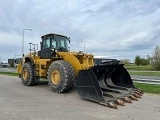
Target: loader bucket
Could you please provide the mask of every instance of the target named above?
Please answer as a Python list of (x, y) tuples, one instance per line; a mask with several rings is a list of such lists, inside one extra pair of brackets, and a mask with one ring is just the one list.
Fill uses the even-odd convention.
[(115, 64), (105, 63), (107, 64), (103, 64), (97, 65), (87, 70), (80, 70), (77, 77), (76, 84), (76, 89), (78, 93), (81, 97), (89, 100), (94, 101), (106, 106), (114, 108), (117, 108), (117, 105), (124, 105), (124, 101), (125, 102), (131, 103), (131, 100), (138, 100), (142, 94), (143, 93), (142, 90), (138, 89), (134, 86), (131, 78), (129, 74), (125, 68), (124, 69), (123, 64)]

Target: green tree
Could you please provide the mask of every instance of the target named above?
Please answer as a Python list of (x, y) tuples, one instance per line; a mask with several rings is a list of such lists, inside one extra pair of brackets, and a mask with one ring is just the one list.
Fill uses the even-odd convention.
[(135, 58), (135, 64), (137, 65), (141, 65), (141, 60), (140, 56), (137, 55)]
[(142, 58), (141, 61), (141, 65), (149, 65), (149, 60), (147, 59)]
[(135, 64), (138, 65), (149, 65), (150, 63), (150, 59), (147, 55), (147, 59), (143, 58), (141, 58), (138, 54), (135, 58)]
[(152, 66), (154, 70), (160, 70), (160, 46), (157, 45), (154, 50), (152, 57), (150, 57), (151, 65)]

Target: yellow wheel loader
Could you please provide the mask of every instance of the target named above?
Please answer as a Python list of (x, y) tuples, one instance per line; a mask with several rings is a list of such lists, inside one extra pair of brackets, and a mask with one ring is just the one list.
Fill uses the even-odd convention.
[(93, 61), (94, 57), (92, 54), (86, 54), (81, 51), (77, 52), (70, 52), (69, 50), (68, 43), (70, 43), (70, 39), (65, 36), (56, 34), (49, 33), (41, 37), (42, 41), (40, 43), (41, 47), (40, 51), (36, 52), (36, 44), (30, 43), (30, 53), (24, 56), (21, 63), (17, 66), (17, 70), (21, 79), (23, 84), (27, 86), (32, 86), (38, 84), (41, 78), (45, 78), (49, 83), (50, 88), (55, 92), (60, 93), (68, 92), (70, 90), (75, 86), (78, 93), (81, 97), (89, 100), (94, 101), (106, 106), (113, 108), (117, 108), (117, 105), (124, 105), (124, 101), (125, 102), (131, 103), (132, 100), (139, 100), (136, 98), (140, 98), (143, 92), (142, 90), (135, 88), (132, 81), (130, 76), (126, 69), (123, 66), (123, 64), (119, 64), (119, 60), (112, 60), (105, 62), (101, 64), (97, 64), (95, 65)]

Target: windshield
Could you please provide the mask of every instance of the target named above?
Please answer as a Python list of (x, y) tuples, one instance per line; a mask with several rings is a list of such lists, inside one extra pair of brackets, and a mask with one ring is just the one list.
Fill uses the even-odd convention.
[(62, 47), (66, 49), (67, 51), (68, 49), (68, 41), (67, 37), (62, 36), (54, 35), (54, 39), (52, 39), (52, 43), (51, 48), (53, 48), (57, 49)]

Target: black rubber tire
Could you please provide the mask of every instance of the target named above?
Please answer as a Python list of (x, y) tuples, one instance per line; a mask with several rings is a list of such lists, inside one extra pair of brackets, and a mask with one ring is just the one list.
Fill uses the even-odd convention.
[[(49, 67), (48, 72), (48, 76), (49, 84), (51, 88), (54, 92), (63, 93), (70, 91), (74, 86), (75, 82), (76, 75), (75, 77), (75, 72), (71, 64), (70, 63), (63, 60), (59, 60), (57, 61), (56, 61), (52, 63), (51, 64)], [(51, 75), (54, 70), (58, 70), (60, 74), (60, 80), (58, 84), (54, 84), (51, 79)]]
[[(33, 67), (30, 62), (26, 62), (26, 64), (25, 62), (22, 68), (21, 77), (22, 83), (26, 86), (32, 86), (36, 84), (36, 82), (34, 78), (34, 71)], [(27, 72), (27, 76), (26, 80), (24, 79), (23, 74), (24, 70), (28, 71)]]
[(40, 82), (40, 77), (39, 76), (35, 76), (34, 79), (35, 84), (33, 85), (38, 85)]

